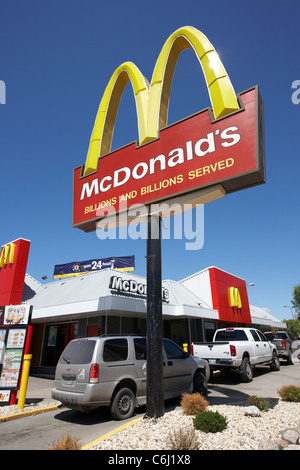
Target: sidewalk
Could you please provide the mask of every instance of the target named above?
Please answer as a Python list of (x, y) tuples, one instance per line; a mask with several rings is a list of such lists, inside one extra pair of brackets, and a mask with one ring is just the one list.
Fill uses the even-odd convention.
[(41, 402), (50, 403), (57, 403), (57, 401), (51, 398), (51, 390), (53, 382), (53, 379), (43, 378), (39, 377), (29, 376), (25, 404), (30, 403), (40, 404)]
[(29, 376), (26, 395), (25, 404), (24, 408), (20, 409), (17, 407), (18, 403), (18, 397), (15, 405), (9, 406), (0, 406), (0, 423), (5, 421), (12, 420), (28, 416), (34, 414), (58, 408), (61, 404), (56, 400), (52, 399), (51, 394), (51, 390), (53, 382), (53, 379), (51, 379)]

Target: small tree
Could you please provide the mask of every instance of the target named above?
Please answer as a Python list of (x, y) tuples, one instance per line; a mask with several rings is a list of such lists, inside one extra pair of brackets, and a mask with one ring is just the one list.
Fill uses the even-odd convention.
[(293, 291), (293, 295), (292, 293), (293, 298), (291, 302), (294, 308), (299, 315), (300, 311), (300, 284), (299, 284), (295, 286), (294, 285)]
[(294, 320), (282, 320), (286, 323), (288, 332), (295, 338), (296, 338), (300, 337), (300, 320), (298, 319)]

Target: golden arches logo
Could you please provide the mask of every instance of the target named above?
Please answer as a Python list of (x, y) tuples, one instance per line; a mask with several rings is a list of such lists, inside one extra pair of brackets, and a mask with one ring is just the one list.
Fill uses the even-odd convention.
[(136, 103), (139, 137), (139, 146), (157, 138), (159, 130), (167, 126), (167, 122), (171, 84), (177, 61), (181, 52), (186, 49), (193, 50), (202, 67), (208, 89), (215, 118), (219, 118), (239, 109), (237, 98), (229, 78), (221, 61), (213, 46), (202, 32), (192, 27), (186, 26), (175, 31), (166, 41), (157, 60), (150, 85), (137, 67), (131, 62), (125, 62), (116, 69), (106, 88), (100, 103), (91, 137), (85, 167), (84, 176), (96, 170), (99, 157), (110, 152), (114, 126), (119, 105), (125, 87), (130, 80), (133, 88)]
[(231, 307), (235, 307), (242, 308), (241, 296), (240, 295), (239, 289), (234, 287), (230, 287), (229, 290), (229, 304)]
[(0, 267), (1, 269), (4, 265), (11, 264), (14, 262), (15, 251), (15, 247), (14, 243), (9, 243), (9, 244), (2, 246), (0, 257)]

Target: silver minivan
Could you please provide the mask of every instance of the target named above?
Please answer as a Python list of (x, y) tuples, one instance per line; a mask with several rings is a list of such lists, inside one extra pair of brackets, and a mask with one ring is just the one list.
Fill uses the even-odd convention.
[[(146, 338), (141, 336), (104, 336), (81, 338), (71, 341), (62, 353), (56, 368), (55, 379), (52, 390), (52, 398), (60, 401), (64, 406), (82, 411), (88, 411), (105, 406), (109, 406), (112, 417), (116, 419), (127, 419), (134, 413), (135, 407), (146, 405), (146, 383), (147, 375), (146, 346)], [(190, 355), (184, 351), (175, 343), (168, 339), (163, 339), (164, 398), (167, 399), (179, 396), (185, 392), (198, 392), (205, 396), (207, 392), (207, 381), (209, 377), (209, 368), (206, 361)]]

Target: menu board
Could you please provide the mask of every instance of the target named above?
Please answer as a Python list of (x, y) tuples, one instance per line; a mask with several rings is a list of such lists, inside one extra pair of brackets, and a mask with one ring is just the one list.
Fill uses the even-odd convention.
[(6, 306), (5, 309), (4, 315), (2, 314), (4, 318), (3, 325), (24, 325), (28, 324), (30, 310), (29, 306)]
[(11, 391), (9, 390), (0, 390), (0, 406), (3, 405), (7, 405), (9, 403), (10, 399)]
[(0, 406), (9, 404), (12, 389), (17, 391), (19, 383), (27, 334), (28, 324), (30, 323), (32, 310), (32, 306), (26, 306), (20, 305), (18, 306), (8, 306), (0, 307)]
[(6, 345), (7, 348), (24, 348), (26, 335), (26, 329), (16, 328), (14, 329), (9, 329), (8, 334)]
[(2, 369), (0, 379), (0, 388), (4, 388), (6, 387), (13, 388), (17, 387), (18, 383), (19, 375), (22, 363), (23, 353), (23, 349), (6, 349), (4, 357)]

